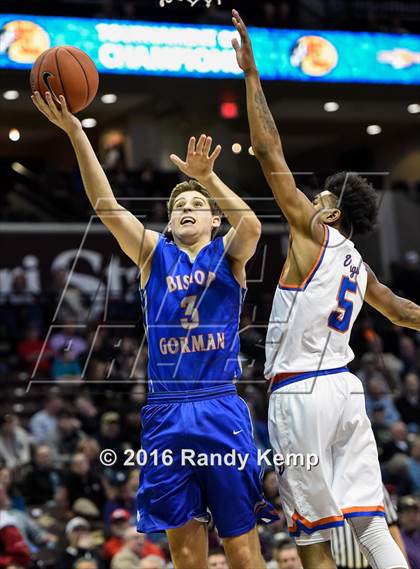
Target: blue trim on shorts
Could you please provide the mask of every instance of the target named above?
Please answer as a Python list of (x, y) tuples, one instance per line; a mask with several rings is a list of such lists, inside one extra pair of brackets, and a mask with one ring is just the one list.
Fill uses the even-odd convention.
[(359, 517), (367, 516), (371, 517), (373, 516), (386, 517), (386, 515), (384, 511), (367, 511), (365, 512), (352, 512), (345, 514), (343, 514), (344, 518), (348, 518)]
[(293, 532), (289, 531), (290, 536), (295, 537), (300, 537), (302, 530), (305, 534), (310, 535), (318, 531), (344, 526), (344, 518), (343, 520), (322, 524), (312, 528), (308, 528), (302, 523), (297, 519), (296, 522), (297, 530)]
[(236, 388), (234, 384), (225, 384), (225, 385), (208, 388), (198, 389), (193, 391), (165, 392), (159, 392), (149, 393), (147, 404), (150, 405), (165, 403), (180, 403), (212, 399), (227, 395), (237, 394)]
[(281, 380), (276, 384), (273, 385), (272, 389), (272, 393), (282, 387), (310, 378), (315, 378), (319, 376), (327, 375), (331, 375), (345, 372), (349, 372), (347, 365), (342, 367), (333, 369), (307, 372), (301, 374), (295, 375), (287, 379)]

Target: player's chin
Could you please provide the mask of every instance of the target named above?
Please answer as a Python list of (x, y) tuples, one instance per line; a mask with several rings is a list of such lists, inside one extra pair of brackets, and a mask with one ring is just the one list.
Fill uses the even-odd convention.
[(199, 230), (195, 225), (191, 224), (188, 224), (183, 226), (181, 225), (175, 229), (174, 235), (179, 237), (186, 236), (194, 236), (199, 235)]

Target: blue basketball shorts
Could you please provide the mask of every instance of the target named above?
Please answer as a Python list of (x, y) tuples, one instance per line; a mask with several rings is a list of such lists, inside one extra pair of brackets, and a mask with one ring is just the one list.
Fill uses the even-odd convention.
[(275, 514), (273, 507), (264, 500), (261, 485), (261, 467), (258, 460), (258, 452), (253, 439), (251, 421), (247, 404), (237, 395), (234, 385), (230, 385), (184, 393), (163, 393), (149, 394), (148, 404), (141, 411), (142, 428), (142, 455), (148, 459), (140, 471), (140, 483), (137, 495), (137, 530), (146, 533), (157, 532), (180, 527), (192, 519), (207, 522), (211, 512), (220, 536), (225, 538), (241, 535), (251, 530), (261, 518), (261, 512)]

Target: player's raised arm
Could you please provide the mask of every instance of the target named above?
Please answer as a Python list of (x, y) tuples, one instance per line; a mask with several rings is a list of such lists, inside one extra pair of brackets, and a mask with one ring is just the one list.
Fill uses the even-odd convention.
[(123, 251), (142, 269), (150, 260), (158, 238), (158, 232), (146, 230), (141, 222), (131, 213), (118, 203), (113, 193), (107, 178), (99, 162), (87, 136), (83, 129), (79, 120), (69, 112), (64, 97), (60, 96), (61, 109), (56, 105), (52, 98), (51, 93), (46, 92), (46, 103), (37, 91), (31, 98), (38, 109), (42, 113), (53, 123), (66, 132), (70, 139), (76, 154), (86, 193), (95, 211), (102, 221), (115, 237)]
[(365, 264), (368, 272), (368, 279), (365, 300), (369, 304), (390, 320), (394, 324), (420, 331), (420, 307), (410, 300), (400, 297), (395, 294), (385, 285), (379, 282), (375, 274), (369, 266)]
[(236, 260), (244, 263), (250, 259), (255, 252), (257, 244), (261, 234), (261, 224), (254, 212), (250, 209), (248, 205), (227, 186), (223, 183), (213, 170), (214, 163), (221, 151), (221, 145), (216, 146), (211, 155), (212, 138), (202, 134), (197, 143), (195, 137), (191, 137), (188, 146), (186, 161), (181, 160), (177, 155), (171, 155), (172, 162), (185, 174), (197, 180), (209, 193), (215, 200), (232, 226), (225, 238), (225, 245), (228, 256)]
[[(233, 23), (240, 35), (241, 46), (236, 39), (232, 39), (232, 44), (235, 49), (238, 63), (245, 75), (247, 98), (247, 107), (252, 146), (255, 155), (258, 159), (278, 205), (280, 207), (292, 228), (307, 232), (311, 232), (311, 223), (316, 213), (315, 209), (305, 195), (297, 188), (292, 174), (286, 162), (279, 133), (263, 92), (257, 67), (254, 58), (251, 41), (245, 25), (238, 12), (233, 10)], [(314, 230), (319, 231), (320, 226)]]

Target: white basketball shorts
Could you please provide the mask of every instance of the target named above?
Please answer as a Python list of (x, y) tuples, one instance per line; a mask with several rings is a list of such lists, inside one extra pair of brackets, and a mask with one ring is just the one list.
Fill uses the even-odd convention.
[[(382, 484), (377, 449), (370, 423), (365, 410), (365, 399), (361, 381), (346, 368), (303, 373), (285, 377), (275, 384), (269, 403), (269, 431), (271, 444), (276, 455), (282, 455), (286, 466), (277, 469), (281, 499), (290, 534), (295, 537), (299, 546), (330, 540), (331, 528), (343, 525), (343, 519), (358, 516), (384, 516)], [(310, 466), (306, 457), (311, 456), (312, 465), (314, 453), (319, 459), (318, 465)]]

